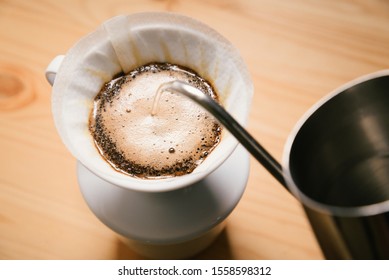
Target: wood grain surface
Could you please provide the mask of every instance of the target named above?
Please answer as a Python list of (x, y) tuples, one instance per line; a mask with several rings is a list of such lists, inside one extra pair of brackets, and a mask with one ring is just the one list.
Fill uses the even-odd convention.
[[(121, 1), (75, 0), (62, 1), (48, 0), (0, 0), (0, 255), (0, 259), (143, 259), (123, 244), (115, 233), (100, 222), (87, 207), (78, 188), (75, 171), (76, 161), (64, 147), (54, 127), (50, 104), (50, 87), (44, 76), (45, 67), (58, 54), (63, 54), (81, 37), (92, 31), (105, 20), (116, 15), (148, 11), (173, 11), (193, 17), (211, 26), (231, 41), (239, 50), (248, 67), (254, 82), (255, 92), (250, 114), (248, 130), (280, 161), (287, 137), (294, 125), (306, 110), (323, 96), (346, 82), (365, 74), (389, 67), (389, 1), (379, 0), (364, 1), (310, 0), (275, 1), (271, 0), (170, 0)], [(195, 258), (200, 259), (323, 259), (322, 254), (299, 203), (290, 195), (253, 159), (247, 190), (239, 204), (229, 218), (226, 229), (213, 245)]]

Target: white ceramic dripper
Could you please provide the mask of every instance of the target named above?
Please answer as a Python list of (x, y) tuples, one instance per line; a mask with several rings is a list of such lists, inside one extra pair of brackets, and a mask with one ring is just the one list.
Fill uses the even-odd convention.
[(235, 48), (217, 32), (197, 21), (180, 15), (168, 13), (144, 13), (117, 17), (106, 22), (94, 32), (84, 37), (64, 56), (57, 57), (48, 67), (45, 75), (53, 85), (52, 98), (53, 117), (60, 136), (66, 146), (78, 161), (78, 177), (81, 190), (87, 203), (96, 216), (105, 224), (129, 240), (135, 250), (151, 258), (186, 258), (207, 247), (221, 229), (222, 223), (235, 207), (244, 191), (248, 177), (249, 161), (247, 153), (242, 148), (236, 149), (238, 143), (234, 137), (227, 132), (223, 132), (222, 139), (220, 143), (201, 165), (188, 175), (158, 180), (147, 180), (134, 178), (120, 173), (111, 168), (100, 155), (94, 145), (92, 137), (88, 130), (88, 120), (94, 97), (103, 85), (120, 72), (127, 72), (139, 66), (153, 62), (168, 62), (185, 66), (191, 68), (204, 78), (211, 82), (218, 93), (222, 104), (243, 126), (246, 122), (253, 90), (247, 69)]

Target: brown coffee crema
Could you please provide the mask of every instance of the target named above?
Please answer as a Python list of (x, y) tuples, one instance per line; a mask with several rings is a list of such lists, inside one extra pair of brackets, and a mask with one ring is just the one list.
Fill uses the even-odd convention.
[(90, 116), (90, 131), (94, 139), (95, 144), (103, 158), (117, 171), (140, 178), (161, 178), (177, 176), (191, 173), (219, 143), (221, 135), (221, 127), (214, 117), (204, 109), (188, 98), (182, 95), (165, 92), (160, 99), (157, 115), (151, 115), (155, 95), (159, 86), (164, 83), (176, 80), (187, 82), (218, 101), (218, 96), (210, 84), (193, 71), (187, 68), (167, 63), (155, 63), (142, 66), (128, 73), (105, 84), (94, 100), (94, 107)]

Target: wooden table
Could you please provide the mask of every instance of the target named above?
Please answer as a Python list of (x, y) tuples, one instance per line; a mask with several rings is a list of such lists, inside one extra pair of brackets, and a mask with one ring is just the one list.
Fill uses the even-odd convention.
[[(310, 0), (278, 1), (267, 0), (135, 1), (95, 1), (13, 0), (0, 2), (0, 259), (142, 259), (121, 242), (116, 234), (104, 225), (91, 213), (82, 197), (77, 184), (75, 169), (76, 161), (64, 147), (54, 127), (50, 107), (50, 87), (44, 76), (45, 68), (55, 55), (65, 53), (80, 37), (92, 31), (105, 20), (116, 15), (147, 11), (173, 11), (193, 17), (209, 25), (225, 36), (240, 50), (254, 81), (255, 91), (248, 129), (277, 159), (281, 159), (284, 144), (289, 133), (302, 114), (320, 98), (344, 83), (364, 74), (389, 67), (389, 2), (376, 0), (364, 1)], [(229, 218), (226, 230), (210, 248), (195, 258), (201, 259), (319, 259), (323, 257), (299, 203), (280, 186), (259, 164), (253, 160), (247, 190), (238, 206)]]

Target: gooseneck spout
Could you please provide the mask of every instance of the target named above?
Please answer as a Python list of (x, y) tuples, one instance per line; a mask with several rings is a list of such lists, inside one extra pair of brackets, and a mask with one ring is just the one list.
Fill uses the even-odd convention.
[(244, 129), (226, 110), (210, 97), (189, 84), (181, 81), (173, 81), (171, 82), (165, 83), (160, 86), (156, 95), (154, 105), (152, 110), (152, 114), (156, 114), (159, 99), (161, 94), (166, 91), (174, 93), (182, 94), (191, 99), (203, 107), (208, 111), (245, 147), (256, 160), (260, 163), (286, 188), (287, 188), (281, 165)]

